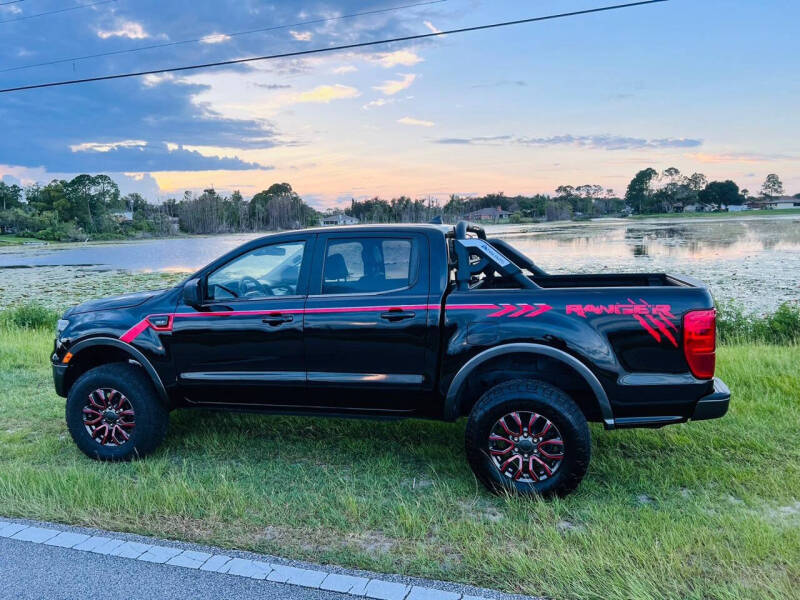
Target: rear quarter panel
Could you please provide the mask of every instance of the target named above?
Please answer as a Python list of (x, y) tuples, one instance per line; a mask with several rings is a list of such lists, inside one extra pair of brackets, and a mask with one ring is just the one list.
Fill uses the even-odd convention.
[(482, 351), (507, 343), (528, 342), (547, 345), (564, 351), (581, 361), (597, 376), (608, 394), (615, 416), (689, 415), (697, 399), (709, 391), (713, 385), (710, 380), (697, 380), (690, 373), (683, 353), (681, 324), (683, 315), (690, 310), (713, 308), (713, 300), (705, 288), (677, 287), (647, 287), (517, 290), (454, 291), (447, 297), (443, 322), (443, 347), (441, 392), (446, 393), (450, 383), (465, 362)]

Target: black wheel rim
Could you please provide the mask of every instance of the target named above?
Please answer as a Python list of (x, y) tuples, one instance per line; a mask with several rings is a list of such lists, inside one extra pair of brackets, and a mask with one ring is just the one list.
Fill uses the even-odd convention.
[(527, 411), (515, 411), (502, 416), (491, 429), (488, 438), (489, 456), (500, 473), (511, 480), (526, 483), (534, 483), (553, 477), (558, 470), (564, 458), (565, 446), (560, 432), (553, 422), (544, 416), (535, 412)]
[(128, 398), (117, 389), (104, 387), (96, 389), (88, 395), (86, 403), (82, 411), (83, 415), (83, 422), (87, 432), (96, 443), (103, 446), (120, 446), (128, 442), (135, 426), (135, 412)]

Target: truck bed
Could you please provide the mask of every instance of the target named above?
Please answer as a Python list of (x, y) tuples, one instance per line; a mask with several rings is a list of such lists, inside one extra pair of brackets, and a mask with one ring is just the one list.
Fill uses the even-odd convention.
[(541, 288), (598, 288), (621, 287), (704, 287), (696, 282), (664, 273), (613, 273), (611, 274), (574, 274), (534, 276), (530, 279)]

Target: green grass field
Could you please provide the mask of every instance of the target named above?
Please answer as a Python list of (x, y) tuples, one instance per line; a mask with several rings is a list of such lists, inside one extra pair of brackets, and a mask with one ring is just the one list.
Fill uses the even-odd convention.
[(606, 432), (593, 425), (593, 461), (579, 492), (563, 500), (549, 502), (490, 496), (478, 485), (465, 462), (462, 425), (417, 421), (388, 422), (225, 414), (197, 411), (174, 412), (166, 444), (152, 458), (128, 464), (101, 464), (85, 458), (72, 443), (64, 425), (63, 402), (52, 390), (48, 361), (52, 333), (6, 325), (0, 327), (0, 514), (106, 528), (270, 553), (328, 563), (444, 579), (557, 598), (605, 599), (796, 599), (800, 582), (800, 352), (797, 346), (725, 346), (719, 352), (719, 373), (734, 391), (731, 411), (724, 419), (651, 430)]

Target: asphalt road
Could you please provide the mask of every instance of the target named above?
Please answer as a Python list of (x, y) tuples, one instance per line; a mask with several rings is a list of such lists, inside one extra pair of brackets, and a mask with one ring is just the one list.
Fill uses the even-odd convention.
[(212, 598), (222, 600), (276, 599), (283, 600), (352, 600), (353, 596), (229, 575), (150, 563), (4, 538), (0, 538), (0, 600), (94, 600), (128, 600), (132, 599), (165, 600)]

